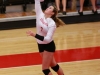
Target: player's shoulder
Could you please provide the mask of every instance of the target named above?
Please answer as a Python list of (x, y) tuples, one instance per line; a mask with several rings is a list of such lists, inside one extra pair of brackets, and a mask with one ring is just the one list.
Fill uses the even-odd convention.
[(56, 25), (54, 20), (51, 18), (47, 18), (48, 25), (49, 25), (52, 26), (50, 25), (55, 26)]
[(50, 21), (54, 22), (55, 21), (51, 18), (47, 18), (47, 21), (51, 22)]

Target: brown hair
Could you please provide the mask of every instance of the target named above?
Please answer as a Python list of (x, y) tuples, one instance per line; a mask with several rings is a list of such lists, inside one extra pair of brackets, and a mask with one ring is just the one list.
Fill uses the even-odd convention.
[(53, 3), (52, 5), (54, 8), (53, 13), (54, 11), (54, 15), (51, 16), (51, 17), (56, 23), (57, 27), (65, 25), (65, 24), (62, 20), (57, 17), (58, 11), (55, 5)]

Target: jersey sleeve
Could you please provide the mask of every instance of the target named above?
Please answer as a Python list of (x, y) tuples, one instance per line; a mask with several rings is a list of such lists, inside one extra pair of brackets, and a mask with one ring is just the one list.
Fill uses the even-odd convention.
[(49, 43), (53, 36), (55, 29), (55, 27), (50, 27), (46, 36), (45, 36), (43, 41), (48, 42)]
[(44, 38), (44, 41), (49, 42), (49, 39), (50, 41), (53, 37), (56, 27), (56, 25), (54, 21), (50, 18), (47, 19), (48, 25), (48, 30), (47, 34)]
[(39, 16), (42, 12), (43, 14), (43, 12), (41, 8), (40, 0), (35, 0), (35, 9), (36, 15), (38, 15)]

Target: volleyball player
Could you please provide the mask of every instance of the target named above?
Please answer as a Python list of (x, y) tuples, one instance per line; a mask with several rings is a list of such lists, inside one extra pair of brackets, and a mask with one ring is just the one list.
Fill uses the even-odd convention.
[(36, 38), (37, 40), (38, 48), (40, 53), (42, 57), (42, 70), (45, 75), (53, 75), (50, 70), (49, 68), (51, 67), (55, 72), (57, 72), (58, 75), (64, 75), (63, 71), (60, 66), (59, 66), (55, 60), (54, 56), (55, 48), (56, 50), (55, 44), (53, 40), (53, 36), (57, 26), (58, 28), (60, 25), (64, 25), (64, 24), (61, 20), (56, 17), (57, 13), (57, 7), (56, 9), (55, 5), (49, 6), (44, 12), (43, 14), (41, 7), (40, 2), (41, 1), (43, 0), (35, 0), (35, 4), (36, 18), (36, 24), (37, 32), (36, 34), (33, 32), (29, 30), (28, 32), (27, 30), (27, 34), (30, 36), (32, 36)]

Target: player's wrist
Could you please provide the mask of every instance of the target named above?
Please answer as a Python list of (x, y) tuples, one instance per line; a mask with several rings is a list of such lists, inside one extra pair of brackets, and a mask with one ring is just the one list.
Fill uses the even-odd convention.
[(35, 38), (36, 34), (34, 34), (34, 36)]
[(32, 36), (35, 37), (37, 35), (33, 33)]

